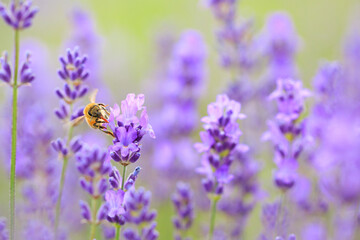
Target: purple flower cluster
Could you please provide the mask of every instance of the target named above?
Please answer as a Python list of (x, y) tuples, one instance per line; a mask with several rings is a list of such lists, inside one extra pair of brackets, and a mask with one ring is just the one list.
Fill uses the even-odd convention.
[(173, 219), (173, 224), (177, 232), (175, 235), (175, 240), (181, 240), (185, 234), (187, 230), (191, 227), (194, 219), (193, 195), (189, 185), (182, 182), (178, 182), (175, 192), (172, 197), (172, 201), (176, 211), (176, 215)]
[(84, 67), (87, 60), (87, 56), (80, 56), (79, 51), (76, 47), (74, 51), (67, 49), (67, 55), (66, 59), (60, 56), (60, 61), (62, 65), (62, 69), (58, 71), (59, 76), (65, 81), (64, 88), (63, 90), (57, 89), (56, 92), (57, 97), (61, 100), (60, 103), (60, 108), (55, 110), (55, 114), (58, 118), (62, 120), (67, 119), (71, 120), (75, 118), (73, 115), (77, 117), (82, 115), (82, 111), (78, 110), (73, 112), (73, 103), (80, 98), (82, 98), (88, 91), (88, 87), (84, 86), (83, 83), (89, 75), (88, 70)]
[(136, 167), (134, 171), (129, 175), (127, 180), (126, 180), (123, 185), (121, 176), (119, 172), (116, 167), (113, 167), (109, 175), (109, 182), (112, 189), (107, 191), (105, 195), (105, 199), (110, 209), (107, 218), (109, 222), (114, 223), (121, 225), (125, 224), (125, 206), (124, 200), (125, 192), (131, 189), (134, 185), (140, 171), (140, 167)]
[(38, 8), (34, 7), (33, 9), (32, 5), (32, 1), (29, 0), (25, 1), (21, 1), (17, 3), (17, 1), (13, 0), (12, 0), (10, 4), (8, 10), (1, 2), (0, 5), (0, 14), (1, 16), (7, 24), (17, 30), (19, 30), (27, 28), (31, 26), (32, 22), (33, 19), (38, 11)]
[[(24, 85), (30, 84), (35, 78), (35, 77), (30, 67), (30, 53), (26, 53), (26, 59), (21, 66), (19, 71), (20, 79), (19, 77), (20, 82), (17, 87)], [(3, 55), (0, 59), (0, 67), (1, 65), (0, 72), (0, 79), (11, 86), (15, 85), (12, 81), (12, 70), (8, 62), (8, 55), (5, 51)]]
[(185, 174), (189, 175), (190, 171), (194, 166), (196, 155), (192, 146), (192, 142), (188, 137), (194, 130), (198, 121), (197, 109), (199, 96), (204, 85), (206, 52), (205, 44), (200, 34), (193, 30), (187, 30), (181, 34), (180, 38), (173, 48), (163, 82), (163, 89), (164, 95), (162, 99), (163, 103), (160, 113), (155, 116), (156, 124), (155, 128), (159, 131), (157, 147), (154, 148), (154, 166), (162, 170), (166, 169), (168, 171), (162, 171), (163, 175), (172, 172), (172, 177), (176, 178), (175, 172), (181, 175)]
[[(104, 194), (107, 189), (107, 181), (106, 177), (111, 170), (111, 166), (108, 157), (107, 151), (100, 149), (96, 147), (87, 147), (76, 154), (77, 164), (77, 168), (82, 177), (80, 180), (80, 184), (83, 189), (94, 198), (99, 198)], [(78, 143), (79, 147), (81, 145)]]
[(214, 15), (221, 25), (215, 34), (218, 45), (221, 66), (227, 69), (231, 75), (232, 80), (228, 86), (226, 92), (229, 97), (234, 100), (243, 102), (249, 100), (253, 94), (253, 89), (251, 81), (251, 74), (253, 69), (257, 66), (258, 60), (258, 54), (256, 50), (256, 42), (254, 36), (253, 38), (254, 26), (253, 21), (250, 19), (242, 21), (238, 21), (237, 16), (237, 0), (208, 0), (207, 2)]
[(269, 100), (277, 100), (278, 112), (274, 120), (268, 122), (269, 131), (263, 135), (263, 140), (267, 140), (271, 139), (275, 150), (274, 161), (278, 168), (279, 169), (275, 172), (274, 181), (276, 186), (282, 189), (289, 189), (295, 184), (296, 178), (296, 171), (298, 164), (297, 160), (304, 147), (304, 145), (308, 139), (305, 129), (305, 121), (299, 121), (300, 116), (304, 109), (304, 99), (310, 95), (309, 91), (302, 88), (302, 82), (291, 79), (279, 79), (277, 82), (277, 89), (269, 96)]
[[(109, 120), (109, 126), (114, 135), (113, 145), (109, 147), (110, 155), (113, 160), (125, 166), (129, 165), (131, 163), (135, 163), (140, 157), (141, 144), (140, 143), (144, 135), (149, 134), (151, 138), (155, 138), (155, 134), (151, 126), (148, 122), (148, 117), (146, 107), (143, 106), (145, 99), (144, 95), (140, 93), (137, 97), (135, 94), (128, 94), (125, 100), (121, 101), (121, 109), (116, 103), (113, 109), (111, 109), (111, 114)], [(138, 111), (141, 111), (140, 117), (137, 116)]]
[(261, 44), (263, 47), (264, 55), (268, 57), (269, 64), (268, 71), (268, 77), (270, 82), (273, 83), (279, 78), (292, 78), (296, 77), (297, 72), (295, 62), (295, 55), (297, 51), (299, 43), (299, 38), (297, 35), (291, 19), (286, 13), (279, 12), (272, 14), (268, 17), (267, 22), (262, 34), (261, 40)]
[(203, 154), (201, 162), (202, 166), (197, 171), (207, 177), (202, 180), (203, 186), (207, 193), (213, 193), (220, 196), (223, 192), (223, 188), (224, 184), (228, 183), (235, 177), (229, 173), (230, 166), (235, 158), (235, 153), (239, 151), (242, 152), (247, 151), (248, 147), (239, 143), (239, 138), (242, 133), (239, 128), (238, 120), (246, 118), (240, 111), (240, 103), (230, 99), (225, 95), (218, 95), (216, 100), (217, 101), (208, 105), (208, 116), (203, 117), (202, 120), (205, 131), (201, 132), (200, 135), (202, 142), (194, 144), (197, 151)]
[[(77, 47), (72, 51), (68, 48), (66, 58), (60, 56), (60, 61), (62, 65), (62, 69), (58, 71), (59, 76), (65, 81), (64, 88), (63, 90), (57, 89), (56, 93), (59, 98), (64, 100), (67, 104), (71, 104), (77, 99), (82, 97), (88, 92), (88, 88), (82, 84), (89, 77), (89, 73), (85, 67), (85, 63), (87, 62), (87, 56), (81, 56)], [(61, 119), (62, 119), (58, 113), (55, 114)]]
[[(164, 100), (166, 104), (163, 107), (161, 128), (167, 136), (184, 135), (189, 135), (194, 129), (196, 125), (197, 117), (196, 111), (199, 94), (204, 84), (206, 51), (202, 36), (197, 32), (193, 30), (188, 30), (183, 33), (175, 46), (174, 46), (168, 69), (166, 80), (164, 83)], [(177, 114), (181, 111), (181, 115)]]
[(126, 211), (124, 215), (127, 223), (131, 223), (136, 225), (138, 229), (136, 230), (129, 228), (126, 229), (123, 234), (126, 240), (130, 240), (137, 239), (152, 240), (156, 240), (158, 237), (158, 233), (155, 229), (156, 225), (156, 222), (152, 222), (155, 220), (157, 213), (155, 210), (150, 210), (150, 204), (151, 192), (144, 190), (146, 189), (140, 188), (137, 191), (135, 188), (131, 188), (125, 195), (124, 204)]

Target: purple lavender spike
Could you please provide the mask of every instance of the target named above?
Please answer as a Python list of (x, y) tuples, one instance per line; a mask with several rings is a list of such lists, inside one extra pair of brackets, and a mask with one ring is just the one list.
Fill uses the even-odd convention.
[(9, 9), (6, 9), (2, 4), (0, 13), (2, 17), (7, 24), (15, 29), (24, 29), (30, 27), (33, 19), (38, 11), (36, 7), (30, 10), (31, 6), (31, 1), (20, 2), (15, 4), (16, 3), (12, 0), (9, 6)]

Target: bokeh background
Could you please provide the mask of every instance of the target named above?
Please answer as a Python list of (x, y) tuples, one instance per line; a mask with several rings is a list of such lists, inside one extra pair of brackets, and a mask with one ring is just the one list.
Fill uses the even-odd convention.
[[(47, 52), (47, 59), (33, 59), (33, 61), (44, 61), (43, 66), (49, 77), (42, 80), (55, 83), (50, 85), (61, 86), (60, 80), (57, 75), (58, 57), (68, 47), (74, 48), (69, 41), (74, 33), (73, 13), (77, 10), (85, 11), (91, 16), (98, 38), (96, 42), (99, 48), (95, 56), (98, 66), (98, 78), (110, 92), (112, 97), (108, 99), (110, 105), (123, 99), (128, 92), (147, 93), (149, 97), (156, 97), (161, 88), (156, 86), (158, 71), (167, 67), (165, 62), (158, 60), (161, 54), (167, 54), (166, 40), (176, 41), (184, 30), (194, 29), (201, 33), (207, 45), (207, 69), (206, 90), (202, 93), (199, 109), (200, 115), (206, 115), (206, 107), (227, 84), (228, 74), (219, 66), (214, 30), (219, 26), (210, 11), (202, 2), (194, 0), (183, 0), (179, 1), (157, 0), (150, 1), (142, 0), (108, 0), (104, 1), (92, 0), (35, 0), (33, 4), (39, 6), (40, 11), (31, 28), (21, 34), (21, 42), (38, 41)], [(310, 82), (322, 60), (342, 59), (343, 44), (349, 30), (359, 23), (360, 3), (356, 0), (260, 0), (256, 1), (242, 0), (238, 6), (239, 16), (246, 18), (253, 18), (256, 30), (259, 31), (263, 28), (266, 17), (274, 11), (286, 11), (292, 18), (297, 31), (301, 39), (300, 49), (296, 58), (300, 76), (305, 86), (311, 88)], [(158, 229), (161, 239), (172, 239), (172, 220), (173, 210), (170, 200), (159, 203), (151, 203), (158, 211)], [(4, 216), (8, 216), (8, 175), (4, 166), (0, 170), (0, 213)], [(245, 239), (255, 239), (261, 228), (259, 205), (252, 213), (245, 231)], [(12, 55), (13, 41), (13, 31), (0, 20), (0, 50), (6, 50)], [(265, 164), (272, 161), (272, 155), (261, 159), (265, 166), (260, 172), (260, 181), (271, 182), (271, 164)], [(153, 175), (150, 183), (139, 178), (138, 186), (149, 185), (161, 187), (162, 182)], [(51, 109), (57, 106), (54, 89), (47, 89), (49, 96), (54, 95), (52, 100), (43, 104)], [(9, 114), (2, 109), (2, 128), (10, 128)], [(196, 224), (208, 219), (207, 214), (199, 211)], [(6, 103), (6, 89), (2, 87), (0, 101)], [(265, 185), (266, 191), (276, 193), (271, 183)], [(151, 164), (144, 164), (143, 172), (151, 172)], [(74, 235), (71, 239), (83, 239), (78, 232), (79, 238)], [(141, 161), (148, 161), (144, 155)], [(87, 131), (85, 126), (82, 131)], [(194, 141), (199, 137), (194, 136)], [(2, 146), (1, 151), (5, 151)], [(78, 191), (82, 191), (79, 186)]]

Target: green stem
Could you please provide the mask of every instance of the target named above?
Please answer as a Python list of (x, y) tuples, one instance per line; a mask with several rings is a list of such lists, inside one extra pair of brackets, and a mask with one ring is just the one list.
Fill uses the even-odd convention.
[(93, 240), (95, 238), (96, 224), (96, 217), (97, 207), (96, 200), (93, 196), (91, 199), (92, 218), (90, 232), (90, 240)]
[[(55, 233), (55, 237), (56, 239), (58, 235), (58, 231), (60, 216), (61, 202), (63, 191), (65, 179), (66, 169), (67, 171), (68, 159), (68, 155), (64, 155), (66, 156), (63, 156), (63, 162), (61, 176), (60, 178), (59, 193), (56, 206), (55, 220), (54, 229)], [(73, 127), (74, 126), (70, 125), (68, 133), (68, 136), (66, 146), (68, 148), (70, 141), (72, 137), (73, 131)], [(72, 111), (72, 104), (70, 104), (70, 114)]]
[(209, 240), (212, 240), (213, 238), (214, 229), (215, 225), (216, 212), (217, 206), (217, 202), (218, 202), (220, 198), (217, 196), (216, 196), (212, 199), (211, 210), (210, 224), (209, 233)]
[(10, 184), (10, 240), (13, 240), (15, 237), (15, 188), (16, 180), (15, 182), (16, 174), (16, 156), (17, 134), (17, 93), (18, 88), (17, 84), (18, 74), (19, 50), (19, 30), (15, 29), (15, 56), (14, 75), (13, 88), (12, 111), (12, 137), (11, 160)]
[(124, 190), (125, 179), (126, 169), (127, 166), (123, 165), (123, 170), (122, 179), (121, 190)]
[(120, 235), (121, 225), (117, 225), (116, 228), (116, 233), (115, 240), (120, 240)]

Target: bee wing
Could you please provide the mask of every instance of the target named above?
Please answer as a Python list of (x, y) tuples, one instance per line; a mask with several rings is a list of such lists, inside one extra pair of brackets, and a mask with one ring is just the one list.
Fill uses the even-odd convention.
[(81, 116), (77, 118), (73, 119), (75, 120), (70, 121), (70, 125), (72, 126), (76, 126), (80, 124), (85, 118), (84, 114), (83, 116)]
[(94, 90), (90, 95), (90, 101), (91, 103), (95, 103), (96, 102), (96, 98), (98, 91), (98, 89), (94, 89)]

